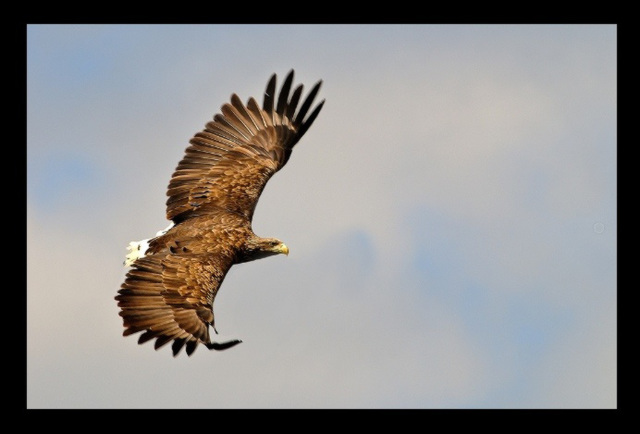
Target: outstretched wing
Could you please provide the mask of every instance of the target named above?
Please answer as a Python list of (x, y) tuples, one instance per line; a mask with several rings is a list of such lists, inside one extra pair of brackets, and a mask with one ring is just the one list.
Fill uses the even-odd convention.
[(320, 87), (321, 80), (314, 86), (297, 112), (296, 111), (304, 87), (300, 85), (290, 94), (294, 70), (287, 75), (276, 101), (276, 74), (272, 76), (266, 88), (262, 109), (252, 97), (245, 106), (236, 94), (231, 95), (231, 103), (224, 104), (221, 109), (222, 113), (214, 116), (213, 121), (208, 122), (204, 130), (198, 133), (190, 140), (190, 144), (172, 176), (167, 190), (167, 218), (177, 223), (194, 216), (206, 214), (217, 209), (233, 212), (251, 220), (260, 195), (270, 177), (286, 164), (293, 148), (314, 121), (323, 105), (324, 99), (306, 116)]
[[(227, 345), (211, 343), (209, 325), (214, 326), (213, 301), (221, 283), (232, 264), (230, 259), (225, 260), (223, 256), (208, 255), (174, 254), (168, 250), (140, 258), (134, 263), (116, 297), (125, 328), (124, 336), (143, 331), (137, 343), (141, 344), (155, 338), (155, 350), (171, 342), (174, 357), (186, 345), (186, 354), (191, 355), (200, 342), (210, 348), (221, 349), (234, 345), (240, 341), (232, 341)], [(171, 250), (177, 253), (184, 247), (175, 243)]]

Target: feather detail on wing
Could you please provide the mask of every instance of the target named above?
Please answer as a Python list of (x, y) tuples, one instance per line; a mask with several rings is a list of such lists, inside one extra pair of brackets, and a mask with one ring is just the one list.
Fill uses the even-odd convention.
[(293, 74), (293, 69), (286, 78), (276, 101), (276, 74), (272, 76), (266, 88), (262, 109), (252, 97), (245, 106), (236, 94), (231, 95), (231, 102), (223, 105), (220, 114), (216, 114), (203, 130), (192, 138), (183, 158), (178, 165), (169, 183), (167, 194), (167, 218), (178, 223), (188, 218), (218, 210), (224, 210), (238, 214), (250, 221), (260, 195), (269, 179), (286, 164), (293, 148), (314, 121), (323, 105), (324, 100), (307, 116), (320, 87), (321, 80), (314, 86), (298, 111), (296, 111), (304, 86), (298, 85), (290, 96)]
[(201, 255), (190, 256), (169, 254), (165, 251), (138, 259), (128, 273), (116, 297), (125, 328), (124, 336), (143, 331), (139, 338), (140, 344), (155, 338), (154, 348), (158, 349), (173, 340), (172, 350), (175, 357), (185, 344), (187, 353), (191, 355), (199, 343), (210, 345), (209, 325), (214, 326), (213, 302), (221, 283), (232, 264), (230, 260), (221, 263), (220, 256), (212, 258)]

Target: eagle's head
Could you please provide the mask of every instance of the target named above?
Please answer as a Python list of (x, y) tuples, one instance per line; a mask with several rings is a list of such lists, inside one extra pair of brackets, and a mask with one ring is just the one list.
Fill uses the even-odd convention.
[(242, 248), (240, 254), (240, 260), (236, 262), (247, 262), (279, 254), (289, 255), (289, 248), (280, 240), (276, 238), (260, 238), (256, 236), (249, 239)]

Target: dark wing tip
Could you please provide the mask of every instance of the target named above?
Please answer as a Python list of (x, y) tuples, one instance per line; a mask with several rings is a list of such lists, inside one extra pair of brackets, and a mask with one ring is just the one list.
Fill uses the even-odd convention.
[(293, 69), (287, 76), (281, 88), (278, 100), (276, 109), (276, 113), (283, 115), (285, 108), (289, 102), (289, 95), (294, 76)]
[(301, 136), (305, 134), (316, 118), (323, 106), (325, 102), (324, 98), (315, 108), (314, 110), (304, 122), (300, 128), (298, 135)]
[(277, 75), (274, 73), (271, 77), (268, 83), (264, 94), (263, 103), (263, 110), (264, 110), (270, 113), (273, 109), (274, 100), (275, 98), (275, 94)]
[[(310, 91), (302, 105), (294, 120), (294, 123), (299, 124), (307, 123), (304, 119), (322, 85), (322, 80), (319, 80)], [(324, 99), (323, 101), (321, 104), (324, 104)]]
[(175, 358), (186, 343), (186, 339), (175, 339), (172, 345), (172, 349), (173, 355)]
[(186, 344), (186, 351), (188, 356), (191, 356), (197, 347), (198, 345), (198, 341), (194, 340), (189, 340)]

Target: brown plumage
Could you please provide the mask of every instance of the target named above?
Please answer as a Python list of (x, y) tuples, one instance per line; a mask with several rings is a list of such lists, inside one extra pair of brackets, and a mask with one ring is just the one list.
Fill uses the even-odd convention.
[(268, 81), (262, 107), (251, 97), (245, 106), (235, 93), (202, 131), (195, 134), (170, 180), (167, 193), (167, 217), (174, 225), (152, 239), (130, 244), (131, 251), (125, 264), (132, 266), (116, 297), (125, 328), (124, 337), (141, 331), (139, 344), (155, 339), (156, 350), (171, 341), (174, 357), (184, 347), (190, 356), (200, 343), (217, 350), (229, 348), (241, 342), (237, 339), (221, 343), (212, 341), (208, 326), (214, 329), (213, 302), (221, 284), (232, 265), (282, 253), (288, 254), (288, 248), (276, 238), (260, 238), (253, 233), (251, 226), (253, 214), (259, 198), (268, 180), (287, 163), (293, 148), (313, 122), (324, 104), (323, 99), (307, 117), (322, 81), (314, 86), (296, 113), (303, 88), (300, 84), (290, 96), (294, 70), (287, 75), (276, 101), (276, 74)]

